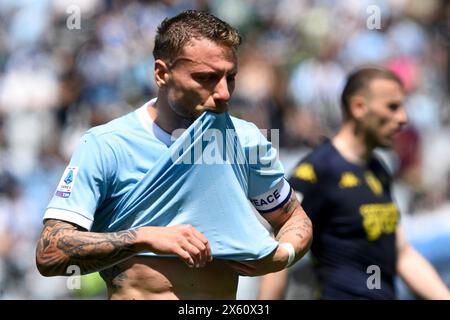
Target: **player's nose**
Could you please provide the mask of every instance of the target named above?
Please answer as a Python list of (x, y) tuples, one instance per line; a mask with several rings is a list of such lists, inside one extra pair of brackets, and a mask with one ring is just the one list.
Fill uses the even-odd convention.
[(216, 101), (218, 100), (226, 103), (230, 100), (231, 96), (230, 90), (228, 86), (228, 83), (226, 77), (222, 77), (217, 83), (214, 89), (213, 97)]
[(407, 124), (408, 122), (408, 116), (405, 108), (404, 107), (400, 107), (402, 108), (399, 108), (397, 113), (396, 116), (398, 122), (400, 126), (403, 126)]

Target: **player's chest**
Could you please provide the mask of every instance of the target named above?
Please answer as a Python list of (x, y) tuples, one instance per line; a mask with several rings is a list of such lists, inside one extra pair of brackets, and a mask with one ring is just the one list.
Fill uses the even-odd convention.
[(350, 232), (359, 234), (371, 240), (376, 240), (383, 234), (391, 234), (395, 231), (399, 218), (399, 214), (397, 206), (393, 202), (390, 194), (388, 182), (383, 176), (377, 175), (373, 171), (363, 169), (355, 171), (342, 171), (332, 178), (332, 182), (328, 191), (329, 195), (329, 211), (332, 217), (332, 221), (336, 228)]

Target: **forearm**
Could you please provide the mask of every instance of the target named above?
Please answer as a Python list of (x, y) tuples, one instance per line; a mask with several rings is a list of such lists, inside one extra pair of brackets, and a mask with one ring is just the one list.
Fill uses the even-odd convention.
[[(237, 272), (241, 275), (252, 276), (258, 276), (280, 271), (290, 266), (301, 258), (308, 250), (312, 241), (312, 225), (310, 220), (302, 208), (296, 197), (294, 192), (291, 192), (291, 198), (280, 208), (278, 208), (269, 213), (265, 213), (264, 217), (271, 225), (275, 236), (280, 245), (269, 255), (264, 258), (253, 261), (230, 261), (229, 265)], [(280, 282), (279, 292), (284, 290), (285, 284)]]
[(397, 271), (400, 276), (411, 289), (413, 291), (420, 296), (426, 299), (450, 299), (450, 292), (432, 265), (412, 247), (410, 246), (402, 252), (399, 256), (397, 264)]
[(36, 251), (36, 261), (39, 271), (46, 276), (67, 275), (67, 268), (72, 265), (79, 266), (82, 275), (104, 269), (120, 261), (132, 256), (136, 253), (135, 246), (137, 233), (133, 230), (129, 230), (112, 233), (101, 233), (85, 232), (77, 230), (76, 227), (64, 222), (56, 220), (49, 220), (46, 224), (40, 238)]
[(308, 250), (312, 241), (312, 225), (310, 220), (302, 208), (294, 195), (283, 209), (286, 214), (291, 214), (288, 220), (286, 220), (282, 226), (274, 230), (274, 232), (276, 239), (279, 243), (287, 242), (292, 244), (295, 250), (296, 254), (294, 262), (300, 259)]

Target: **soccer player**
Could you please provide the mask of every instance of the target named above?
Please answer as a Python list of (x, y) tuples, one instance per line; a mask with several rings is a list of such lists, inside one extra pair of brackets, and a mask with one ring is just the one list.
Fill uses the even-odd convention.
[[(312, 235), (311, 224), (283, 175), (283, 169), (276, 157), (277, 152), (253, 124), (229, 116), (227, 110), (237, 72), (237, 51), (241, 38), (237, 31), (222, 20), (203, 12), (186, 11), (162, 22), (157, 31), (154, 50), (154, 78), (158, 87), (157, 97), (135, 111), (104, 125), (89, 130), (83, 137), (68, 166), (44, 215), (45, 224), (36, 251), (37, 268), (45, 276), (65, 275), (69, 265), (78, 266), (83, 274), (99, 271), (106, 282), (110, 299), (235, 299), (239, 275), (260, 275), (281, 270), (299, 260), (309, 248)], [(232, 142), (238, 147), (237, 154), (248, 156), (254, 148), (258, 149), (256, 162), (248, 158), (242, 163), (218, 166), (184, 163), (186, 151), (178, 158), (172, 158), (192, 135), (205, 138), (204, 126), (214, 127), (216, 134), (225, 128), (234, 130), (237, 139)], [(249, 200), (275, 230), (276, 242), (256, 224)], [(175, 142), (171, 137), (171, 133), (182, 128), (187, 129)], [(206, 140), (200, 140), (200, 148)]]
[[(314, 229), (311, 249), (314, 269), (319, 285), (321, 299), (395, 299), (394, 278), (397, 273), (415, 293), (426, 299), (449, 299), (450, 292), (429, 262), (422, 257), (407, 241), (399, 225), (400, 214), (391, 197), (391, 177), (381, 161), (374, 153), (376, 147), (391, 148), (395, 136), (408, 121), (404, 105), (404, 89), (398, 77), (389, 71), (375, 67), (364, 67), (350, 74), (342, 93), (343, 125), (335, 137), (319, 146), (299, 163), (289, 181), (301, 197), (302, 206), (312, 220)], [(285, 270), (268, 276), (263, 279), (260, 294), (261, 299), (278, 298), (282, 295), (287, 279)], [(278, 284), (278, 291), (271, 291), (272, 283)]]

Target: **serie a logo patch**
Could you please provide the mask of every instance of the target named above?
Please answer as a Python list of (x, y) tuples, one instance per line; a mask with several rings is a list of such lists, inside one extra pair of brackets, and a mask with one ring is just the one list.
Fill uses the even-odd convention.
[(59, 197), (65, 198), (69, 198), (72, 192), (72, 189), (76, 179), (78, 171), (78, 167), (76, 166), (70, 166), (66, 168), (66, 169), (58, 185), (55, 195)]

